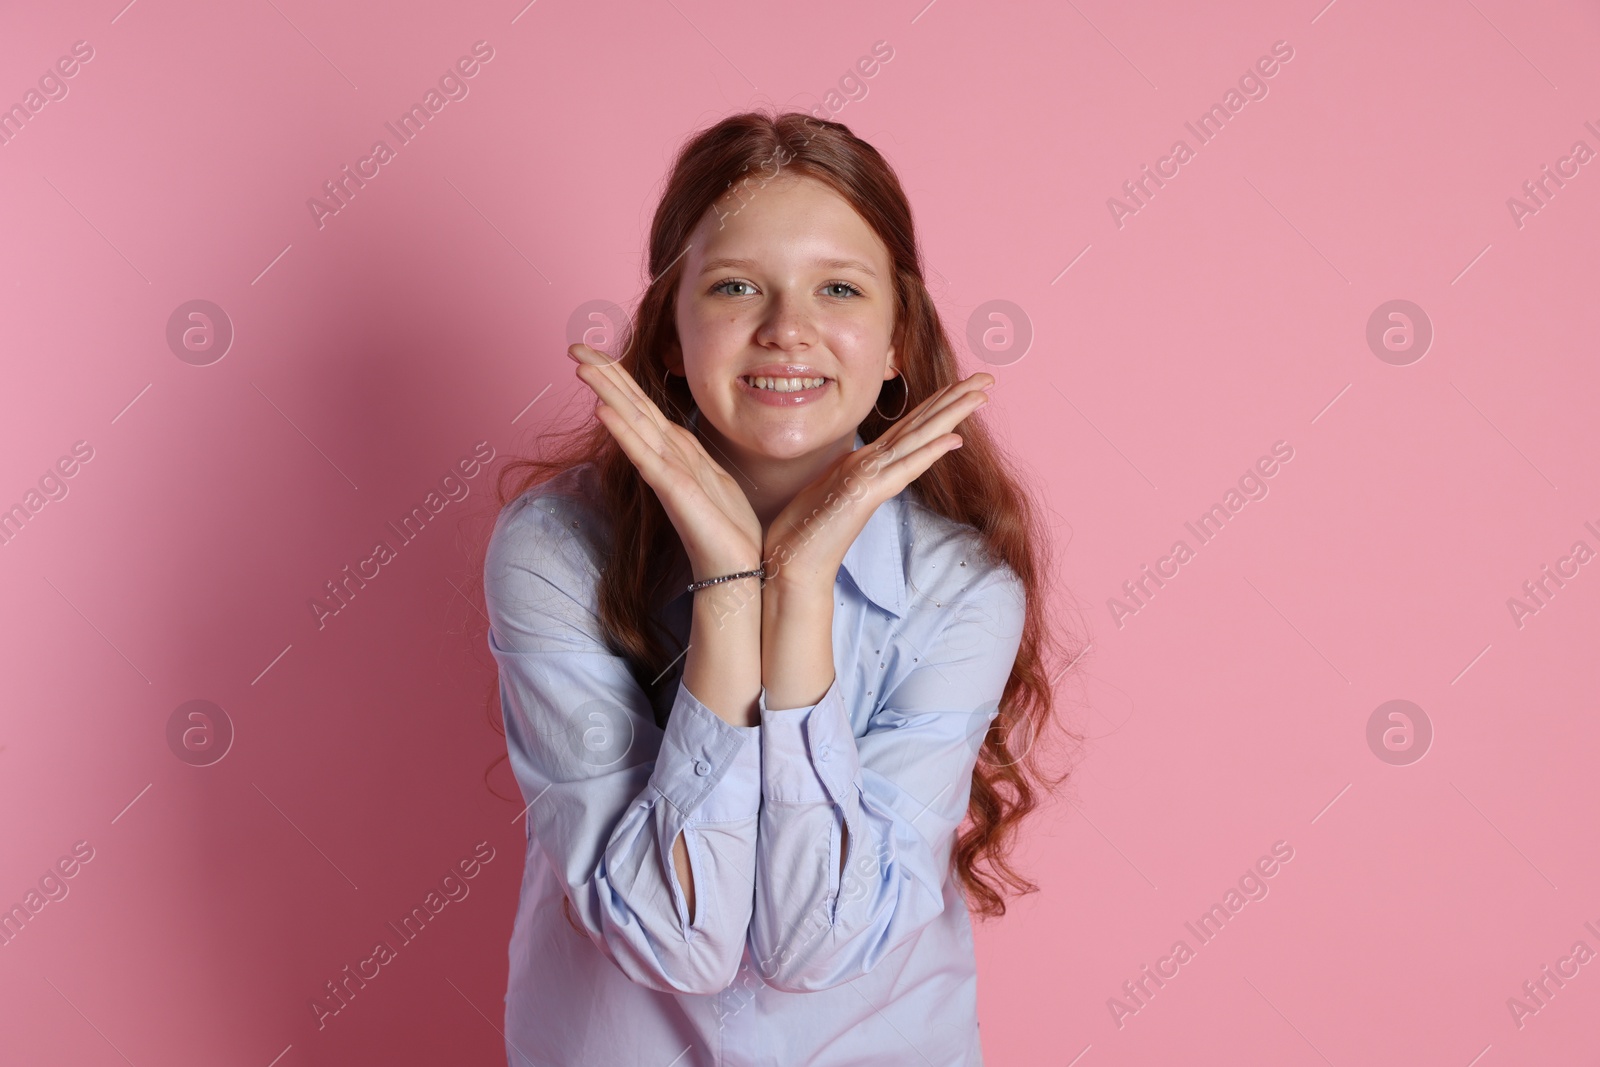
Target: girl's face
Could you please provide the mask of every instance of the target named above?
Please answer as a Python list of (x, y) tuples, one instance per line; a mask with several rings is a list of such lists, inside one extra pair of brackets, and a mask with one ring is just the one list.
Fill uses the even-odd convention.
[(793, 174), (728, 192), (701, 220), (691, 238), (674, 304), (680, 349), (667, 354), (668, 369), (685, 377), (700, 410), (700, 429), (739, 460), (799, 458), (830, 447), (849, 452), (858, 427), (877, 401), (882, 384), (898, 370), (891, 339), (895, 323), (892, 264), (886, 246), (846, 200), (817, 179)]

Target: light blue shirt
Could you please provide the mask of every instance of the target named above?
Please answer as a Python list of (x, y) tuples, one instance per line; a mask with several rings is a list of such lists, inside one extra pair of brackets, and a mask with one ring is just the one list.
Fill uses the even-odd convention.
[[(524, 797), (528, 843), (510, 953), (504, 1032), (511, 1067), (834, 1067), (895, 1064), (981, 1066), (971, 921), (949, 860), (967, 808), (976, 753), (995, 714), (1020, 644), (1024, 589), (1010, 567), (985, 562), (977, 533), (924, 507), (910, 488), (878, 507), (842, 560), (833, 620), (836, 679), (815, 706), (773, 710), (760, 693), (760, 726), (734, 727), (705, 707), (681, 682), (683, 656), (674, 661), (656, 706), (601, 635), (596, 594), (609, 536), (592, 465), (585, 463), (525, 492), (500, 511), (486, 555), (484, 579), (511, 766)], [(692, 924), (670, 855), (683, 831), (698, 899)], [(694, 595), (683, 591), (660, 616), (680, 648), (687, 642)], [(562, 913), (564, 893), (588, 936), (576, 934)], [(672, 580), (681, 591), (691, 577), (681, 568)], [(841, 826), (849, 827), (841, 875)]]

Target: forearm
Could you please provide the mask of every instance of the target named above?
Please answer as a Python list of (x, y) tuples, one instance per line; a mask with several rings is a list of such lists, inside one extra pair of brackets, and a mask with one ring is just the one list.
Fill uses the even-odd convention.
[[(818, 703), (833, 683), (835, 672), (832, 632), (834, 593), (831, 585), (825, 587), (817, 583), (786, 583), (781, 577), (768, 583), (762, 591), (761, 667), (768, 709), (803, 708)], [(840, 866), (842, 873), (848, 848), (848, 828), (841, 825)]]
[(696, 900), (691, 868), (689, 864), (687, 848), (683, 834), (680, 832), (674, 842), (672, 853), (673, 864), (683, 891), (692, 924), (696, 918)]
[(831, 584), (787, 582), (781, 576), (767, 583), (761, 594), (760, 659), (761, 683), (765, 686), (768, 709), (804, 708), (818, 702), (833, 682), (835, 670), (832, 636), (834, 592)]
[[(755, 578), (741, 578), (695, 591), (689, 643), (682, 680), (688, 691), (721, 718), (735, 726), (757, 726), (760, 683), (761, 616), (757, 602), (760, 595)], [(696, 918), (696, 899), (693, 876), (684, 835), (680, 833), (673, 842), (672, 859), (692, 921)]]
[[(761, 684), (762, 627), (761, 592), (757, 578), (746, 577), (710, 586), (693, 593), (694, 603), (683, 681), (689, 692), (729, 724), (742, 727), (758, 725), (758, 701)], [(752, 566), (712, 572), (734, 573)]]

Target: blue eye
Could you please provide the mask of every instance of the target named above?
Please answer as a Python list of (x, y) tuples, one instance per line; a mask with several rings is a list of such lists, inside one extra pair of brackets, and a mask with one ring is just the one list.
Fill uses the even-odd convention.
[[(733, 285), (738, 285), (750, 287), (751, 283), (737, 279), (729, 279), (713, 287), (712, 292), (723, 292), (726, 286)], [(747, 294), (727, 294), (730, 295), (749, 295)]]
[(828, 284), (824, 287), (829, 289), (836, 288), (842, 288), (855, 296), (860, 296), (864, 295), (860, 289), (850, 283), (840, 282), (833, 282)]

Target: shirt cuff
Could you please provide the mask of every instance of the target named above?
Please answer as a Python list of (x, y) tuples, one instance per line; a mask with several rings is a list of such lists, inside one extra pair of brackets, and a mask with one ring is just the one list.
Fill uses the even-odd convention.
[(781, 803), (819, 803), (831, 801), (843, 806), (859, 767), (859, 757), (837, 675), (818, 703), (802, 708), (768, 710), (764, 686), (758, 700), (760, 710), (761, 792), (765, 801)]
[(726, 722), (693, 696), (681, 681), (663, 735), (650, 783), (687, 821), (702, 822), (734, 821), (758, 815), (760, 800), (760, 726), (739, 727)]

